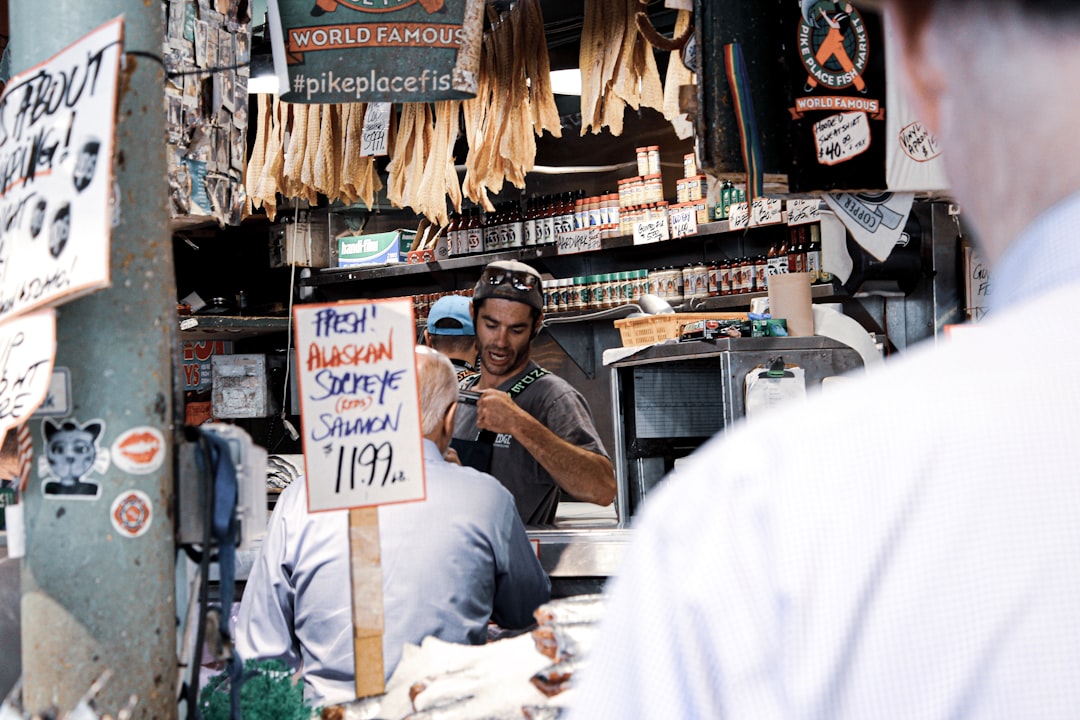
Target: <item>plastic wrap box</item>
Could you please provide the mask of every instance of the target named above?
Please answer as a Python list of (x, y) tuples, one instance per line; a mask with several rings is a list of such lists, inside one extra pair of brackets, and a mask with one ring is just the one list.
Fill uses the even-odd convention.
[(338, 267), (349, 267), (404, 262), (416, 234), (415, 231), (400, 229), (393, 231), (373, 234), (345, 236), (338, 238)]

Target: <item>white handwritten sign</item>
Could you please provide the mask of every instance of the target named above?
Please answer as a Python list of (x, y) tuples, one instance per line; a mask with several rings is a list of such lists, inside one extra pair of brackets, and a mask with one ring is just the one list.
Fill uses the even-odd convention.
[(298, 306), (293, 310), (309, 511), (354, 508), (417, 500), (426, 497), (415, 355), (413, 303), (406, 299)]
[(9, 428), (19, 425), (26, 421), (45, 398), (49, 388), (56, 346), (55, 311), (50, 309), (15, 317), (0, 323), (0, 439), (4, 436)]
[(662, 217), (652, 220), (640, 222), (634, 224), (634, 244), (646, 244), (670, 239), (668, 219)]
[(745, 202), (733, 203), (729, 206), (728, 214), (729, 230), (744, 229), (748, 227), (750, 218), (749, 209), (749, 204)]
[(830, 116), (814, 124), (814, 133), (818, 162), (823, 165), (835, 165), (845, 162), (867, 150), (870, 145), (870, 128), (867, 115), (863, 112), (848, 112)]
[(0, 99), (0, 319), (108, 286), (113, 150), (118, 67), (122, 38), (122, 20), (116, 18), (43, 63), (10, 79)]
[(601, 236), (599, 226), (559, 233), (556, 237), (557, 254), (561, 255), (578, 253), (597, 250), (601, 249)]
[(360, 156), (364, 157), (371, 156), (382, 156), (388, 154), (388, 138), (392, 103), (371, 102), (367, 104), (365, 114), (361, 139)]
[(672, 207), (669, 211), (669, 217), (671, 228), (671, 236), (674, 238), (679, 238), (691, 235), (697, 234), (698, 230), (696, 208), (692, 205), (688, 205), (684, 207)]
[(754, 200), (751, 207), (749, 225), (754, 226), (776, 224), (782, 222), (782, 201), (778, 199), (764, 198), (759, 197)]
[(791, 226), (814, 223), (820, 221), (820, 200), (816, 199), (791, 199), (787, 201), (787, 224)]
[(900, 146), (908, 157), (917, 162), (928, 162), (940, 156), (941, 152), (936, 139), (921, 122), (916, 121), (906, 126), (901, 130), (899, 140)]

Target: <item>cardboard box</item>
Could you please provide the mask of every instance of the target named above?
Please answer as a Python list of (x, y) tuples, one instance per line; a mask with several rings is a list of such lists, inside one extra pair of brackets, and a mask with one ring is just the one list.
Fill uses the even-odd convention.
[(365, 235), (344, 236), (338, 239), (338, 267), (346, 267), (383, 264), (401, 262), (405, 260), (415, 236), (415, 231), (400, 229), (395, 231)]
[(335, 248), (330, 238), (328, 212), (323, 209), (307, 209), (305, 201), (297, 201), (302, 204), (299, 210), (289, 209), (279, 210), (278, 221), (270, 227), (271, 247), (270, 267), (291, 266), (321, 268), (331, 267)]

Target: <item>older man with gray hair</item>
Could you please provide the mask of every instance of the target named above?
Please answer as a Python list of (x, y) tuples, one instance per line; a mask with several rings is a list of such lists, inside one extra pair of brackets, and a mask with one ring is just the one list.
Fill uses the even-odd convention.
[[(494, 477), (445, 461), (457, 406), (457, 382), (451, 361), (436, 351), (422, 346), (416, 348), (427, 496), (424, 501), (379, 506), (379, 521), (384, 609), (383, 659), (386, 678), (393, 673), (406, 643), (418, 644), (427, 636), (465, 644), (485, 643), (489, 619), (506, 629), (531, 626), (533, 610), (549, 598), (550, 581), (539, 564), (509, 493)], [(301, 477), (283, 492), (273, 512), (264, 543), (246, 584), (237, 622), (237, 647), (244, 660), (277, 658), (304, 675), (305, 696), (314, 706), (346, 702), (355, 698), (353, 638), (347, 511), (307, 513), (305, 479)]]

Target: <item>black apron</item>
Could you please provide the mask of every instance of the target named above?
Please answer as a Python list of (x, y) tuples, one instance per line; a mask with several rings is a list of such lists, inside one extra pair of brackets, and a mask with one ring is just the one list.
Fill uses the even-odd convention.
[[(462, 465), (474, 468), (485, 473), (490, 473), (493, 450), (496, 434), (489, 430), (480, 430), (476, 439), (472, 440), (460, 438), (452, 438), (450, 445), (457, 453)], [(475, 405), (477, 393), (469, 391), (481, 378), (478, 374), (465, 380), (459, 388), (466, 393), (459, 393), (459, 401)], [(531, 385), (531, 382), (523, 385), (520, 381), (508, 390), (511, 400), (515, 398)], [(534, 380), (551, 373), (543, 368), (537, 368), (529, 373)]]

